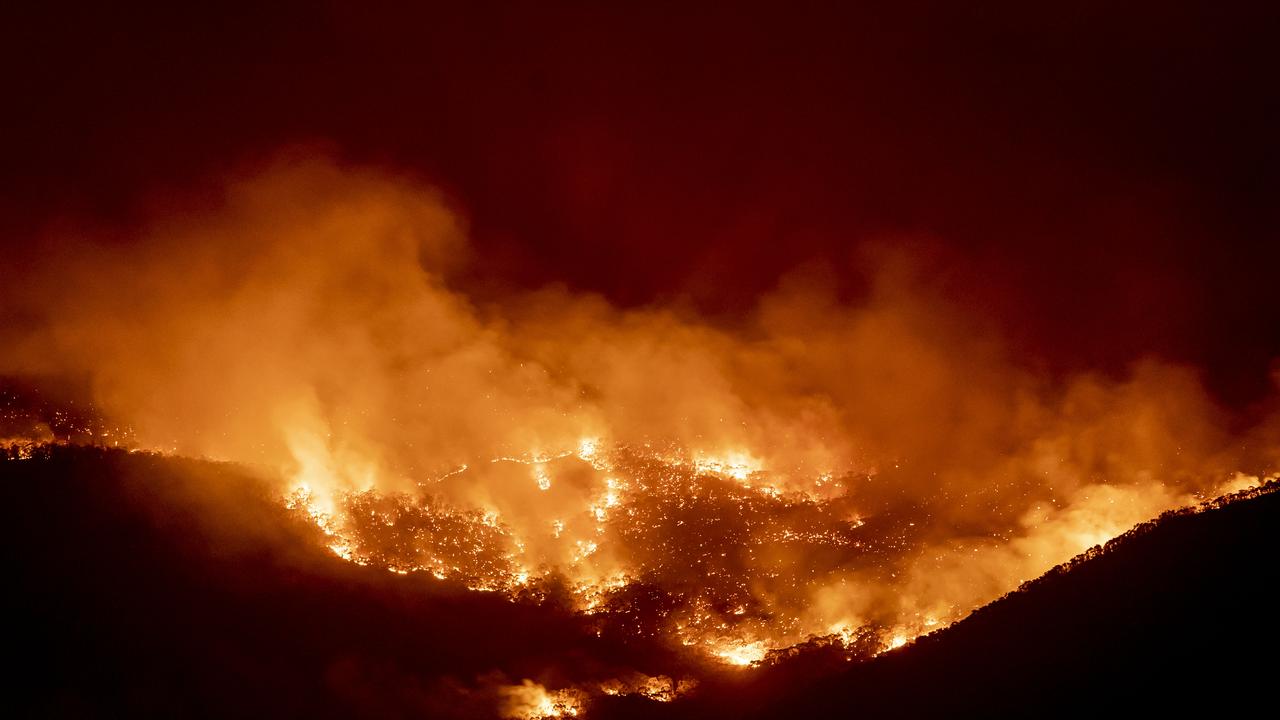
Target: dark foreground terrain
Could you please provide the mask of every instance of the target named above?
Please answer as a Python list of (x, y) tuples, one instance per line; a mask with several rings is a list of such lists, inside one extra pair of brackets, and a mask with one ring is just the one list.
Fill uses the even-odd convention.
[(606, 679), (633, 670), (670, 673), (682, 663), (659, 648), (598, 638), (594, 629), (551, 597), (538, 602), (513, 602), (420, 575), (402, 576), (345, 562), (330, 554), (318, 530), (286, 510), (261, 481), (232, 466), (92, 448), (53, 447), (28, 460), (0, 460), (5, 555), (15, 624), (8, 641), (15, 669), (9, 699), (25, 715), (52, 717), (397, 717), (466, 718), (495, 716), (503, 702), (498, 688), (530, 678), (554, 687)]
[[(105, 450), (63, 447), (0, 463), (5, 551), (11, 602), (9, 705), (21, 716), (52, 717), (490, 717), (500, 711), (499, 687), (530, 678), (554, 688), (636, 671), (654, 674), (698, 673), (688, 660), (656, 646), (604, 637), (555, 601), (515, 602), (415, 575), (404, 577), (343, 562), (328, 554), (314, 528), (287, 513), (257, 479), (229, 466)], [(609, 699), (590, 708), (590, 717), (957, 717), (1180, 712), (1190, 709), (1270, 715), (1278, 627), (1274, 616), (1280, 496), (1272, 491), (1199, 514), (1171, 516), (1113, 543), (1108, 551), (1049, 574), (951, 628), (868, 662), (849, 665), (819, 650), (777, 667), (719, 680), (707, 675), (695, 696), (664, 706), (638, 698)]]

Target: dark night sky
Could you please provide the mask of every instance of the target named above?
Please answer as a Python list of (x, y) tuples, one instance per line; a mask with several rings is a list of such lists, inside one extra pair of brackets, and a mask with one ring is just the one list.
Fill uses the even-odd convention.
[(778, 2), (773, 8), (650, 3), (448, 4), (403, 11), (338, 2), (192, 10), (186, 6), (6, 9), (4, 161), (0, 166), (0, 228), (16, 254), (51, 220), (126, 227), (144, 207), (178, 188), (189, 195), (219, 173), (291, 143), (324, 143), (345, 160), (407, 171), (443, 188), (469, 219), (475, 247), (473, 286), (535, 286), (554, 280), (631, 305), (682, 298), (708, 314), (731, 320), (791, 267), (824, 261), (856, 297), (858, 246), (869, 241), (927, 246), (944, 292), (994, 319), (1029, 360), (1062, 370), (1096, 367), (1115, 371), (1144, 353), (1197, 363), (1224, 397), (1240, 404), (1262, 393), (1270, 358), (1280, 355), (1280, 302), (1276, 302), (1280, 106), (1274, 80), (1278, 12), (1259, 3), (1061, 3), (892, 3), (893, 10)]

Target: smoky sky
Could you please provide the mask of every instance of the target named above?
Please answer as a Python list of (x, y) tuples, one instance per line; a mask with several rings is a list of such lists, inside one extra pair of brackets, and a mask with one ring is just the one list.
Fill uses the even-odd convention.
[(928, 259), (938, 291), (994, 321), (1025, 360), (1061, 372), (1090, 368), (1117, 372), (1147, 354), (1200, 366), (1218, 395), (1241, 406), (1263, 395), (1270, 361), (1280, 353), (1280, 303), (1275, 302), (1278, 99), (1271, 86), (1277, 11), (1250, 3), (893, 4), (893, 8), (800, 3), (693, 7), (664, 3), (422, 4), (412, 9), (332, 1), (199, 9), (177, 6), (43, 7), (10, 16), (3, 65), (7, 96), (0, 190), (7, 272), (23, 272), (52, 226), (86, 227), (129, 244), (129, 226), (157, 206), (199, 205), (213, 190), (207, 179), (290, 146), (321, 146), (348, 162), (377, 165), (440, 187), (468, 224), (473, 254), (458, 278), (474, 295), (560, 283), (628, 307), (677, 302), (731, 325), (788, 271), (817, 264), (852, 299), (867, 291), (858, 250), (868, 243), (902, 245)]

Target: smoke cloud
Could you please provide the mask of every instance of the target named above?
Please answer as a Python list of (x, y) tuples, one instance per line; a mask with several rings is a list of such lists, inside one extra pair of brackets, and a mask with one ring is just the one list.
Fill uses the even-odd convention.
[(431, 187), (384, 171), (295, 156), (229, 179), (215, 208), (157, 215), (128, 243), (61, 237), (0, 293), (9, 311), (27, 320), (5, 331), (0, 373), (89, 377), (97, 407), (114, 421), (130, 425), (141, 447), (264, 466), (333, 530), (338, 553), (362, 562), (466, 576), (485, 589), (513, 589), (552, 575), (565, 577), (586, 609), (625, 626), (646, 587), (669, 603), (634, 631), (664, 633), (732, 660), (820, 634), (881, 625), (912, 635), (948, 621), (1145, 519), (1275, 468), (1274, 421), (1243, 432), (1203, 389), (1194, 369), (1143, 358), (1122, 378), (1084, 374), (1061, 380), (1038, 373), (1002, 344), (1000, 328), (947, 302), (918, 246), (869, 245), (858, 255), (868, 291), (854, 302), (840, 297), (820, 266), (789, 274), (741, 323), (712, 322), (677, 304), (628, 310), (560, 286), (469, 297), (454, 279), (469, 258), (464, 220)]

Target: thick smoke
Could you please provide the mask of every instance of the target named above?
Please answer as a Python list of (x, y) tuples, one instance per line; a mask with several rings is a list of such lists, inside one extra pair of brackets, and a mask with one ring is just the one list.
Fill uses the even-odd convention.
[[(129, 424), (144, 447), (266, 466), (280, 475), (282, 494), (304, 486), (321, 509), (336, 513), (346, 493), (427, 491), (466, 525), (493, 528), (492, 572), (558, 571), (577, 581), (640, 578), (687, 600), (673, 623), (708, 614), (724, 622), (719, 636), (776, 647), (811, 633), (846, 632), (874, 623), (917, 632), (949, 620), (1160, 511), (1217, 491), (1241, 472), (1262, 474), (1278, 460), (1265, 427), (1240, 435), (1199, 384), (1194, 370), (1143, 358), (1124, 379), (1088, 375), (1053, 380), (1018, 362), (985, 319), (963, 314), (931, 289), (936, 278), (906, 251), (871, 246), (860, 256), (868, 292), (854, 304), (840, 299), (820, 269), (792, 273), (738, 324), (708, 322), (679, 306), (625, 310), (561, 287), (508, 292), (479, 303), (451, 279), (468, 258), (464, 224), (437, 193), (406, 178), (312, 159), (284, 162), (232, 179), (215, 208), (158, 216), (127, 244), (59, 237), (36, 264), (1, 291), (7, 308), (28, 321), (7, 331), (0, 373), (90, 377), (96, 404), (114, 420)], [(685, 492), (707, 518), (752, 518), (739, 530), (703, 536), (672, 520), (672, 496)], [(656, 544), (666, 538), (723, 551), (724, 563), (692, 569)], [(850, 541), (822, 554), (814, 549), (836, 536)], [(612, 481), (624, 494), (601, 506)], [(735, 552), (754, 536), (761, 551)], [(638, 467), (608, 458), (623, 451)], [(715, 589), (731, 574), (733, 592)]]

